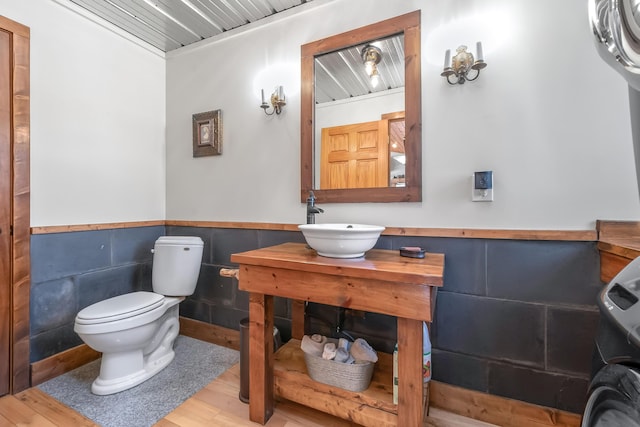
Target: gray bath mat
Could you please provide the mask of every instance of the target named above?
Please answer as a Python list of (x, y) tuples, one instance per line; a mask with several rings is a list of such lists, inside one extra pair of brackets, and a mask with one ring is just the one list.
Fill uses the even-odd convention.
[(163, 370), (145, 382), (135, 387), (113, 395), (97, 396), (90, 392), (91, 383), (99, 374), (100, 360), (95, 361), (39, 385), (40, 389), (103, 427), (140, 427), (151, 426), (161, 419), (199, 390), (203, 388), (219, 375), (239, 361), (239, 352), (234, 350), (208, 343), (185, 336), (177, 336), (174, 347), (176, 355), (173, 361)]

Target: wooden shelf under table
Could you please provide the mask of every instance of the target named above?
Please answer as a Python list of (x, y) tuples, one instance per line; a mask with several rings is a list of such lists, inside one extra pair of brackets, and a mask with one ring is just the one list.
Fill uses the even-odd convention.
[(368, 389), (361, 392), (353, 392), (314, 381), (308, 375), (299, 340), (292, 339), (275, 353), (274, 374), (275, 393), (278, 397), (299, 403), (356, 423), (367, 426), (397, 426), (397, 405), (393, 404), (392, 375), (392, 354), (378, 352), (379, 359), (375, 366), (371, 383)]

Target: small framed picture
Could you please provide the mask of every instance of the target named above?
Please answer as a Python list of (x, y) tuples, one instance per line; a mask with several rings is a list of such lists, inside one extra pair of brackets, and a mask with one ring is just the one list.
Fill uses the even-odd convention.
[(193, 134), (193, 157), (199, 157), (217, 155), (222, 155), (222, 133), (221, 110), (216, 110), (201, 113), (193, 114), (192, 118)]

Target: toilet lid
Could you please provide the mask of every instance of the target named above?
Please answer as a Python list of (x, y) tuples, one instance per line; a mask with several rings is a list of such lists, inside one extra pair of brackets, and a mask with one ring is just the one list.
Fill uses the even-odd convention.
[(79, 312), (76, 318), (76, 322), (84, 324), (92, 324), (109, 322), (135, 316), (152, 310), (162, 305), (164, 301), (164, 296), (151, 292), (140, 291), (121, 295), (98, 302), (83, 309)]
[(181, 246), (184, 245), (203, 246), (203, 241), (200, 237), (194, 236), (161, 236), (156, 240), (155, 244), (160, 245), (177, 245)]

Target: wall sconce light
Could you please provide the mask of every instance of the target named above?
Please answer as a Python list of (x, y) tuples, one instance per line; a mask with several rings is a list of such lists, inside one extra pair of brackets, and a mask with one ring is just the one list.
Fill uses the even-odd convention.
[[(266, 102), (264, 93), (264, 89), (261, 90), (261, 96), (262, 102), (260, 106), (264, 111), (265, 115), (273, 115), (274, 113), (278, 115), (282, 113), (282, 108), (286, 103), (285, 96), (283, 90), (283, 86), (277, 86), (273, 92), (270, 97), (270, 105)], [(267, 111), (270, 106), (272, 107), (272, 111), (269, 113)]]
[(367, 44), (363, 48), (361, 54), (362, 59), (365, 66), (365, 70), (370, 79), (372, 86), (375, 87), (379, 84), (379, 76), (377, 68), (377, 64), (381, 61), (382, 57), (382, 53), (381, 49), (375, 46)]
[[(456, 50), (456, 54), (451, 61), (451, 53), (449, 49), (446, 50), (445, 57), (444, 68), (441, 76), (445, 77), (450, 85), (463, 84), (467, 81), (472, 81), (478, 78), (481, 70), (487, 66), (483, 59), (482, 43), (477, 41), (476, 48), (477, 58), (474, 62), (474, 57), (472, 53), (467, 52), (467, 47), (463, 45), (459, 46)], [(471, 74), (471, 70), (475, 70), (476, 74)], [(450, 79), (451, 75), (455, 77), (453, 81)]]

